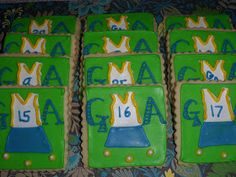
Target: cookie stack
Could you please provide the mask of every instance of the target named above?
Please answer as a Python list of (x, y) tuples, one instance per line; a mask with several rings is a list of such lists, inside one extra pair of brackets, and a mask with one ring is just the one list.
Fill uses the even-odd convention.
[(0, 55), (1, 76), (0, 83), (1, 129), (0, 137), (1, 141), (0, 146), (0, 169), (24, 170), (29, 169), (63, 169), (65, 165), (65, 161), (67, 154), (67, 134), (69, 113), (72, 95), (72, 90), (74, 75), (78, 52), (78, 43), (80, 24), (76, 17), (68, 16), (45, 16), (41, 17), (16, 19), (13, 23), (11, 28), (11, 32), (5, 36), (3, 49), (5, 53)]
[(236, 97), (235, 93), (236, 85), (235, 79), (236, 57), (236, 32), (232, 29), (232, 25), (229, 16), (221, 14), (213, 14), (215, 15), (197, 16), (170, 16), (165, 19), (165, 26), (168, 32), (167, 39), (167, 45), (171, 66), (170, 74), (171, 78), (172, 90), (175, 94), (175, 108), (176, 132), (177, 156), (180, 161), (186, 163), (198, 163), (221, 162), (236, 160), (236, 155), (235, 151), (236, 143), (236, 126), (234, 122), (235, 114)]
[(91, 168), (124, 167), (131, 166), (154, 166), (161, 165), (165, 162), (166, 146), (166, 93), (164, 81), (162, 56), (159, 53), (159, 43), (156, 31), (156, 24), (152, 15), (147, 13), (128, 13), (126, 14), (115, 14), (93, 15), (87, 17), (86, 26), (86, 30), (83, 37), (83, 54), (82, 59), (84, 96), (83, 103), (83, 130), (82, 135), (83, 161), (85, 165)]

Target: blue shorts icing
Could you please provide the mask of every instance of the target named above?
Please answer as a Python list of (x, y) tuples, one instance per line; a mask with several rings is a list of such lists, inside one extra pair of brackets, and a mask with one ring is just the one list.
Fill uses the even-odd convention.
[(6, 152), (14, 152), (41, 153), (50, 153), (52, 150), (45, 133), (42, 127), (40, 126), (41, 127), (25, 128), (11, 128), (11, 129), (8, 136), (5, 149)]
[(142, 126), (135, 126), (133, 127), (114, 127), (110, 128), (110, 129), (105, 145), (107, 147), (116, 147), (120, 148), (135, 147), (146, 147), (150, 146), (150, 143), (146, 136), (146, 135)]
[(234, 122), (206, 122), (204, 123), (203, 123), (200, 134), (199, 145), (200, 149), (201, 148), (209, 146), (231, 145), (236, 145), (236, 126)]

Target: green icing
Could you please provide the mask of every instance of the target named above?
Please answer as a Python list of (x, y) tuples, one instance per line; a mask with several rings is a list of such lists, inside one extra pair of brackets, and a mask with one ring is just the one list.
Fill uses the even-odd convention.
[(29, 25), (30, 25), (32, 20), (34, 20), (40, 25), (44, 23), (44, 20), (49, 20), (52, 22), (51, 25), (51, 32), (59, 34), (60, 33), (67, 33), (74, 34), (76, 31), (76, 25), (77, 18), (74, 16), (43, 16), (41, 17), (23, 18), (17, 18), (17, 19), (13, 21), (13, 23), (11, 27), (11, 31), (14, 32), (29, 32)]
[(119, 21), (122, 15), (123, 16), (127, 16), (128, 28), (128, 30), (137, 30), (154, 31), (154, 18), (152, 14), (148, 13), (129, 13), (125, 14), (110, 14), (92, 15), (88, 16), (87, 21), (87, 31), (95, 32), (106, 31), (110, 31), (110, 27), (109, 29), (107, 23), (107, 18), (112, 18), (116, 21)]
[[(60, 86), (60, 80), (62, 84), (62, 85), (67, 86), (69, 83), (69, 67), (70, 69), (69, 62), (69, 58), (59, 58), (61, 57), (53, 58), (45, 57), (29, 56), (22, 57), (5, 56), (1, 56), (0, 59), (0, 70), (2, 70), (0, 77), (0, 85), (8, 85), (9, 81), (11, 84), (9, 85), (16, 85), (17, 81), (18, 63), (24, 63), (29, 67), (27, 68), (31, 69), (32, 65), (37, 62), (42, 63), (41, 74), (41, 84), (43, 84), (46, 79), (46, 75), (48, 78), (48, 86)], [(50, 75), (50, 68), (54, 66), (55, 66), (55, 69), (55, 70), (52, 70)], [(56, 71), (59, 77), (58, 78), (56, 74), (55, 71), (56, 69)]]
[(205, 31), (201, 30), (174, 30), (169, 33), (169, 48), (171, 53), (186, 52), (195, 52), (194, 45), (194, 41), (192, 37), (197, 36), (201, 38), (203, 42), (206, 42), (209, 35), (213, 35), (217, 50), (218, 53), (236, 53), (236, 41), (234, 40), (236, 37), (236, 33), (233, 31), (225, 31), (209, 30)]
[[(155, 114), (156, 112), (154, 108), (152, 110), (153, 116), (152, 114), (150, 123), (142, 126), (148, 139), (150, 143), (150, 147), (138, 148), (108, 148), (104, 146), (107, 138), (110, 127), (109, 121), (111, 117), (111, 106), (112, 100), (111, 95), (117, 93), (123, 98), (128, 91), (131, 91), (135, 93), (135, 99), (137, 104), (138, 110), (142, 120), (143, 120), (146, 107), (146, 102), (148, 97), (152, 97), (155, 101), (161, 113), (166, 121), (166, 114), (165, 95), (163, 87), (159, 85), (154, 85), (152, 86), (143, 86), (121, 87), (90, 87), (86, 88), (86, 96), (87, 104), (91, 99), (98, 98), (103, 98), (105, 102), (99, 101), (92, 104), (91, 112), (95, 122), (95, 127), (88, 123), (88, 163), (89, 167), (96, 168), (116, 167), (123, 166), (152, 166), (161, 165), (164, 163), (166, 154), (166, 125), (159, 121), (160, 117)], [(99, 124), (100, 119), (96, 118), (96, 115), (108, 116), (110, 117), (106, 120), (107, 130), (106, 132), (98, 132)], [(133, 161), (128, 163), (124, 159), (129, 155), (133, 156)], [(155, 150), (153, 156), (147, 156), (146, 154), (149, 149)], [(109, 150), (111, 155), (108, 157), (104, 156), (104, 150)], [(86, 111), (89, 112), (88, 108)], [(88, 117), (85, 118), (88, 120)]]
[[(201, 90), (205, 88), (209, 89), (214, 95), (218, 95), (223, 87), (229, 88), (229, 95), (232, 107), (234, 108), (236, 104), (236, 94), (235, 90), (236, 88), (236, 84), (231, 84), (227, 83), (223, 84), (211, 84), (207, 83), (203, 84), (196, 84), (186, 83), (181, 86), (180, 93), (180, 109), (181, 139), (180, 158), (182, 162), (202, 163), (217, 162), (232, 161), (236, 160), (236, 153), (235, 151), (236, 145), (230, 145), (214, 146), (202, 148), (202, 155), (197, 155), (196, 152), (198, 149), (198, 144), (201, 126), (193, 126), (193, 120), (187, 120), (183, 118), (184, 105), (188, 99), (192, 99), (196, 100), (198, 104), (194, 104), (189, 107), (189, 112), (199, 112), (198, 116), (202, 125), (203, 121), (203, 106), (202, 101)], [(228, 154), (227, 158), (222, 158), (221, 155), (222, 152), (226, 152)]]
[[(211, 15), (201, 16), (206, 18), (206, 21), (208, 25), (208, 28), (228, 29), (232, 29), (232, 25), (230, 19), (231, 18), (227, 15), (221, 15), (217, 14), (219, 15)], [(166, 19), (165, 23), (165, 27), (167, 31), (170, 30), (183, 28), (187, 28), (186, 25), (186, 18), (189, 17), (195, 21), (196, 23), (197, 21), (200, 16), (194, 15), (190, 15), (192, 16), (168, 16)]]
[[(8, 160), (4, 160), (3, 156), (5, 149), (6, 140), (8, 136), (10, 129), (10, 123), (11, 113), (10, 109), (11, 101), (11, 93), (19, 93), (21, 97), (25, 99), (29, 93), (35, 93), (39, 95), (38, 99), (39, 103), (41, 118), (43, 114), (43, 108), (47, 99), (51, 99), (57, 111), (61, 121), (64, 121), (64, 95), (65, 91), (62, 87), (60, 88), (39, 88), (41, 89), (35, 88), (1, 88), (0, 95), (0, 101), (6, 106), (1, 105), (1, 114), (6, 113), (8, 115), (6, 119), (6, 127), (4, 127), (4, 124), (1, 124), (0, 135), (0, 141), (1, 139), (0, 148), (0, 169), (24, 170), (25, 169), (58, 169), (64, 167), (64, 153), (65, 149), (64, 134), (64, 124), (58, 124), (54, 114), (50, 113), (54, 111), (49, 106), (49, 113), (46, 118), (47, 124), (44, 124), (46, 120), (42, 120), (43, 124), (43, 128), (45, 133), (52, 148), (52, 152), (56, 157), (56, 161), (50, 161), (48, 156), (52, 154), (44, 153), (9, 153), (10, 157)], [(28, 167), (24, 165), (25, 160), (32, 160), (32, 166)]]
[(58, 36), (54, 35), (38, 35), (22, 34), (10, 33), (6, 35), (4, 42), (4, 47), (3, 45), (4, 50), (2, 50), (6, 53), (20, 53), (20, 51), (22, 44), (22, 37), (24, 37), (28, 38), (30, 42), (34, 45), (36, 43), (37, 39), (42, 38), (46, 39), (45, 50), (46, 54), (53, 56), (72, 56), (72, 49), (71, 51), (72, 43), (72, 37), (69, 35), (62, 35)]
[[(126, 62), (127, 61), (131, 62), (131, 68), (135, 83), (138, 84), (146, 84), (163, 83), (162, 78), (162, 71), (163, 69), (161, 63), (161, 59), (159, 55), (153, 54), (146, 54), (142, 55), (141, 54), (137, 55), (127, 55), (123, 56), (103, 57), (87, 57), (85, 60), (85, 81), (86, 85), (97, 84), (101, 84), (98, 80), (102, 80), (105, 82), (102, 84), (109, 84), (108, 79), (109, 62), (115, 64), (121, 69), (122, 64)], [(94, 68), (98, 68), (92, 72), (92, 76), (91, 77), (91, 72)]]
[(158, 44), (157, 35), (155, 32), (145, 31), (113, 31), (111, 32), (85, 32), (84, 35), (84, 55), (101, 53), (105, 53), (103, 48), (104, 44), (104, 42), (103, 38), (106, 37), (110, 38), (115, 44), (119, 44), (123, 35), (124, 36), (130, 37), (129, 47), (130, 45), (131, 52), (157, 52), (158, 50)]
[(230, 55), (210, 54), (177, 54), (173, 56), (174, 72), (176, 82), (177, 81), (186, 80), (202, 80), (204, 79), (203, 75), (201, 71), (201, 65), (200, 61), (204, 60), (207, 61), (214, 69), (217, 60), (224, 60), (224, 69), (226, 72), (226, 76), (227, 80), (229, 80), (236, 79), (236, 56), (234, 55)]

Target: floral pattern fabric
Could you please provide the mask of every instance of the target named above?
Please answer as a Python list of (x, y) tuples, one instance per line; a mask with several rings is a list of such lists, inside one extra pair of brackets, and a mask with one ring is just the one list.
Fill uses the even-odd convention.
[[(234, 28), (236, 28), (236, 0), (128, 0), (124, 1), (116, 0), (76, 0), (78, 1), (67, 2), (40, 2), (24, 3), (0, 4), (0, 48), (5, 35), (9, 30), (12, 23), (15, 18), (46, 15), (75, 15), (81, 18), (82, 22), (82, 31), (86, 15), (92, 14), (113, 13), (136, 12), (150, 12), (154, 15), (158, 24), (160, 24), (163, 20), (164, 16), (174, 14), (186, 14), (199, 13), (203, 14), (209, 12), (221, 12), (230, 15)], [(76, 177), (90, 176), (113, 177), (138, 177), (142, 176), (149, 177), (185, 177), (189, 176), (193, 177), (204, 176), (214, 177), (231, 176), (236, 176), (236, 163), (234, 162), (229, 163), (207, 164), (193, 164), (181, 165), (177, 163), (175, 148), (173, 137), (174, 132), (171, 117), (168, 120), (167, 129), (168, 127), (168, 138), (166, 162), (162, 167), (152, 167), (105, 169), (87, 169), (83, 167), (81, 153), (80, 115), (81, 109), (79, 101), (80, 99), (78, 83), (79, 85), (79, 68), (76, 73), (76, 78), (74, 86), (74, 93), (72, 111), (72, 122), (69, 135), (69, 146), (68, 163), (64, 171), (42, 171), (38, 172), (24, 171), (0, 171), (0, 177), (10, 176), (19, 176), (35, 177), (40, 176), (45, 177), (52, 176), (57, 177), (61, 176)], [(165, 51), (163, 43), (161, 46), (161, 51)]]

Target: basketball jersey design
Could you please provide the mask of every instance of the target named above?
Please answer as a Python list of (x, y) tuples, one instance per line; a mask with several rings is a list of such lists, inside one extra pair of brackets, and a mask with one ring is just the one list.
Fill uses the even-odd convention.
[(38, 100), (38, 94), (32, 93), (28, 93), (25, 100), (17, 93), (13, 93), (11, 96), (11, 129), (8, 135), (5, 148), (5, 152), (12, 152), (35, 153), (48, 153), (52, 152), (52, 148), (43, 129), (41, 120), (40, 115), (40, 110)]
[(42, 123), (40, 117), (40, 112), (38, 100), (38, 95), (33, 93), (29, 93), (27, 96), (26, 100), (23, 100), (21, 96), (17, 93), (15, 93), (11, 95), (12, 100), (11, 105), (11, 127), (18, 128), (22, 128), (37, 127), (41, 125), (42, 125)]
[(211, 81), (211, 80), (216, 81), (222, 81), (226, 80), (226, 73), (223, 66), (224, 65), (224, 61), (222, 60), (217, 60), (215, 66), (216, 67), (212, 67), (207, 61), (203, 60), (201, 62), (201, 71), (204, 77), (204, 80)]
[(136, 102), (134, 98), (134, 94), (133, 92), (129, 92), (125, 95), (125, 99), (124, 100), (117, 94), (113, 94), (112, 97), (111, 113), (112, 113), (111, 122), (111, 126), (114, 127), (122, 127), (137, 126), (141, 125), (141, 121), (142, 123), (140, 116), (138, 112), (138, 108)]
[(208, 28), (208, 23), (206, 21), (206, 17), (199, 17), (198, 15), (198, 19), (196, 23), (191, 17), (184, 18), (186, 19), (186, 27), (189, 28)]
[(125, 16), (121, 15), (123, 16), (121, 16), (119, 21), (114, 20), (112, 17), (108, 18), (107, 19), (107, 25), (110, 30), (128, 30), (128, 25), (127, 18), (129, 17)]
[(18, 63), (17, 81), (17, 85), (26, 86), (36, 86), (41, 85), (41, 70), (42, 64), (38, 62), (37, 62), (33, 64), (31, 69), (27, 68), (29, 67), (24, 63)]
[(132, 72), (131, 67), (131, 63), (128, 61), (127, 61), (123, 63), (121, 69), (118, 68), (116, 64), (112, 63), (109, 63), (108, 78), (109, 84), (134, 84), (134, 81)]
[(25, 54), (26, 53), (36, 53), (45, 54), (45, 46), (46, 40), (43, 38), (38, 38), (34, 46), (31, 42), (30, 42), (28, 38), (24, 37), (22, 37), (22, 40), (21, 53)]
[(217, 52), (217, 48), (216, 44), (214, 40), (215, 39), (213, 35), (209, 35), (206, 41), (207, 42), (203, 42), (201, 38), (197, 36), (193, 36), (194, 44), (195, 52), (209, 52), (213, 53)]
[(228, 88), (223, 88), (221, 91), (221, 92), (218, 97), (217, 97), (207, 89), (203, 89), (202, 92), (202, 96), (204, 108), (204, 122), (226, 122), (234, 120), (234, 116), (231, 104), (230, 99), (228, 95)]
[(46, 18), (42, 24), (38, 24), (35, 20), (32, 20), (29, 27), (29, 33), (32, 34), (49, 34), (51, 31), (51, 23), (53, 23), (49, 20), (47, 19)]
[(130, 39), (130, 38), (126, 36), (122, 36), (120, 43), (116, 45), (116, 44), (113, 43), (113, 42), (110, 38), (106, 37), (103, 38), (104, 42), (104, 44), (103, 49), (105, 53), (120, 52), (122, 53), (129, 52), (131, 51), (129, 43)]

